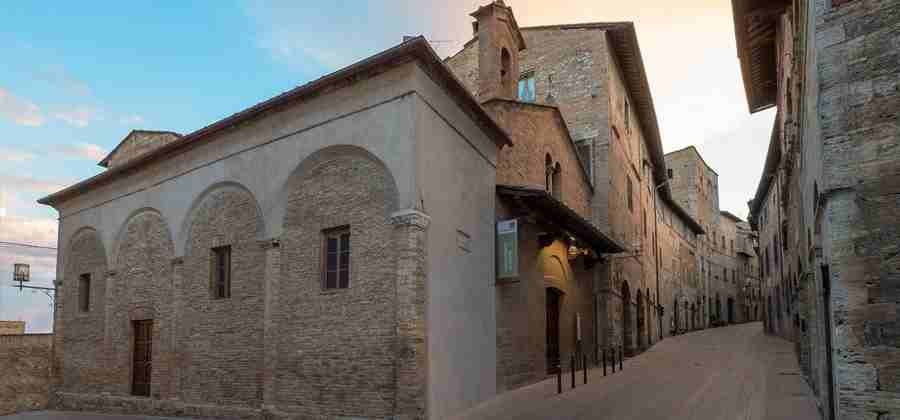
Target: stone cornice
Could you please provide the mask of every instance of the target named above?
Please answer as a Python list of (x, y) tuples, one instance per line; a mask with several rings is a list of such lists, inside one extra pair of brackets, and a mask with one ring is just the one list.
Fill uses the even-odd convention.
[(430, 223), (430, 216), (416, 209), (405, 209), (393, 213), (390, 217), (390, 223), (394, 225), (405, 225), (414, 226), (423, 229), (427, 229)]

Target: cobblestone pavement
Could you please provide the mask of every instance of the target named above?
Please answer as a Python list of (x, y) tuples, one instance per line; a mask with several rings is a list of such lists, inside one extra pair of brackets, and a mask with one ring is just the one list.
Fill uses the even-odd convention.
[(32, 412), (21, 413), (14, 415), (4, 416), (0, 416), (0, 420), (191, 420), (186, 418), (157, 417), (149, 416), (118, 415), (74, 412), (46, 411), (34, 411)]
[(699, 420), (734, 419), (746, 420), (769, 419), (807, 420), (820, 418), (810, 390), (800, 373), (792, 343), (763, 333), (761, 323), (750, 323), (700, 331), (669, 338), (658, 343), (643, 354), (625, 361), (623, 370), (603, 378), (601, 369), (589, 370), (589, 385), (583, 385), (582, 372), (577, 373), (576, 389), (571, 389), (571, 376), (563, 376), (563, 394), (557, 395), (555, 378), (503, 394), (476, 407), (458, 419), (649, 419), (695, 419)]

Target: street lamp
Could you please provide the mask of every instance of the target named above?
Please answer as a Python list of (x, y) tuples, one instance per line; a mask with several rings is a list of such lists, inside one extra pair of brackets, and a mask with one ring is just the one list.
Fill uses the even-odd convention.
[(13, 281), (21, 283), (30, 281), (30, 267), (28, 264), (16, 263), (14, 265), (13, 277)]
[(15, 262), (13, 272), (13, 282), (19, 284), (13, 284), (13, 287), (19, 288), (20, 292), (24, 289), (40, 290), (53, 300), (53, 297), (50, 292), (55, 292), (54, 288), (31, 286), (25, 286), (23, 283), (30, 282), (30, 267), (28, 264), (16, 263)]

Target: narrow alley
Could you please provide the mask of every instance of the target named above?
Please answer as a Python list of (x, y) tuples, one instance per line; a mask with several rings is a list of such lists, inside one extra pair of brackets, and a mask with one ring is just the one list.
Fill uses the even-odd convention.
[(674, 419), (792, 419), (799, 420), (819, 418), (813, 397), (799, 370), (791, 342), (764, 334), (761, 323), (756, 322), (700, 331), (670, 338), (657, 344), (646, 352), (624, 362), (624, 370), (602, 376), (602, 368), (589, 371), (588, 385), (583, 385), (583, 372), (576, 372), (576, 388), (572, 390), (570, 372), (567, 368), (563, 377), (563, 394), (556, 395), (556, 377), (501, 395), (478, 406), (458, 418), (463, 419)]

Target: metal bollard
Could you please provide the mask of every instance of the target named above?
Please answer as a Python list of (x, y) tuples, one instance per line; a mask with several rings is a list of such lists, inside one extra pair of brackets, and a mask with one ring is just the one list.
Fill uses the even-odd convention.
[(623, 370), (623, 367), (624, 351), (622, 346), (620, 349), (619, 365), (619, 369), (620, 371)]
[(574, 390), (575, 387), (575, 377), (576, 367), (575, 365), (576, 361), (575, 354), (573, 353), (570, 358), (571, 366), (571, 385)]
[(562, 374), (561, 364), (557, 364), (557, 388), (558, 394), (561, 394), (562, 392), (561, 378)]
[(588, 371), (587, 358), (586, 354), (584, 355), (583, 356), (583, 368), (584, 384), (586, 385), (588, 382)]
[(602, 349), (602, 359), (601, 357), (602, 362), (603, 376), (607, 376), (607, 357), (606, 348)]

